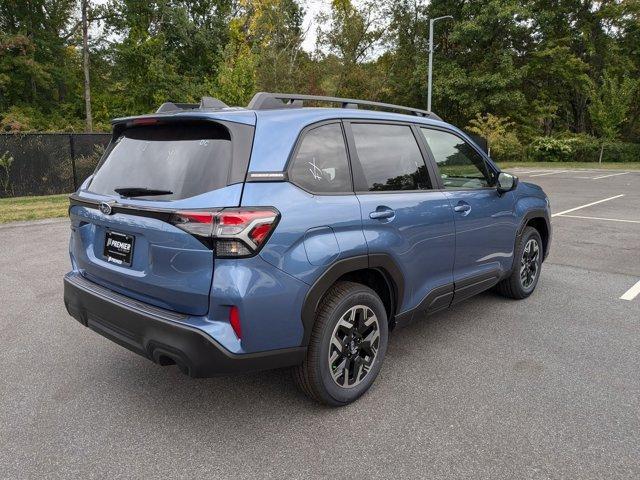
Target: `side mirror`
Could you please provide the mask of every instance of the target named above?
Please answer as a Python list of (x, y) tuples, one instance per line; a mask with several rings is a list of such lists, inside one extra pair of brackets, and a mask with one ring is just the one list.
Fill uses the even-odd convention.
[(500, 172), (497, 182), (497, 187), (498, 193), (502, 194), (515, 189), (518, 183), (518, 177), (514, 175), (504, 172)]

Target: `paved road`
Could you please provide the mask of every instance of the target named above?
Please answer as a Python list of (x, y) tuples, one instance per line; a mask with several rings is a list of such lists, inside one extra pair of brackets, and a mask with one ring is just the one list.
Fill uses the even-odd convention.
[(0, 228), (0, 478), (20, 478), (249, 477), (310, 478), (640, 478), (640, 297), (630, 302), (618, 298), (640, 279), (640, 173), (593, 180), (599, 172), (552, 173), (543, 176), (520, 169), (521, 180), (540, 182), (550, 194), (555, 213), (619, 194), (626, 196), (574, 211), (572, 215), (606, 220), (554, 216), (555, 235), (552, 256), (545, 265), (538, 291), (529, 299), (515, 303), (488, 292), (455, 308), (393, 333), (385, 365), (373, 389), (354, 405), (337, 410), (318, 407), (296, 391), (285, 371), (197, 380), (182, 376), (176, 368), (161, 368), (96, 335), (67, 316), (62, 303), (62, 276), (67, 270), (67, 221)]

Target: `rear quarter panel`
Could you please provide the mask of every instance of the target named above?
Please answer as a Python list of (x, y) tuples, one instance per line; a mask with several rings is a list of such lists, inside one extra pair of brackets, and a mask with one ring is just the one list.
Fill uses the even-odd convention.
[(278, 268), (310, 285), (325, 271), (328, 265), (343, 258), (367, 254), (367, 249), (362, 227), (359, 201), (354, 194), (340, 195), (313, 195), (287, 182), (257, 182), (245, 184), (242, 202), (242, 206), (273, 206), (280, 212), (281, 218), (274, 232), (260, 254), (263, 259)]

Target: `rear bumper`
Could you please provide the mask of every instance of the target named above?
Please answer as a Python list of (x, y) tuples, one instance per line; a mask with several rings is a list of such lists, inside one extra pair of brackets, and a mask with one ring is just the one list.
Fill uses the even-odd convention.
[(276, 350), (247, 354), (232, 354), (201, 330), (184, 323), (187, 316), (145, 304), (121, 295), (89, 281), (76, 272), (71, 272), (64, 276), (64, 302), (69, 314), (81, 323), (107, 338), (161, 365), (177, 364), (183, 372), (193, 377), (209, 377), (214, 375), (271, 369), (292, 366), (302, 363), (306, 349), (302, 347)]

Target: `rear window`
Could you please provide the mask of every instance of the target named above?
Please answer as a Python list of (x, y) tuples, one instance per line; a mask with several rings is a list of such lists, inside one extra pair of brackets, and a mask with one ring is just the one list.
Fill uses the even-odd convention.
[(158, 200), (175, 200), (194, 196), (226, 186), (229, 178), (229, 171), (232, 160), (232, 146), (229, 132), (224, 126), (213, 124), (191, 124), (135, 127), (125, 130), (110, 146), (107, 154), (100, 163), (88, 188), (89, 191), (101, 194), (118, 195), (114, 190), (125, 188), (143, 188), (173, 192), (169, 194), (149, 196), (139, 195), (135, 198)]

